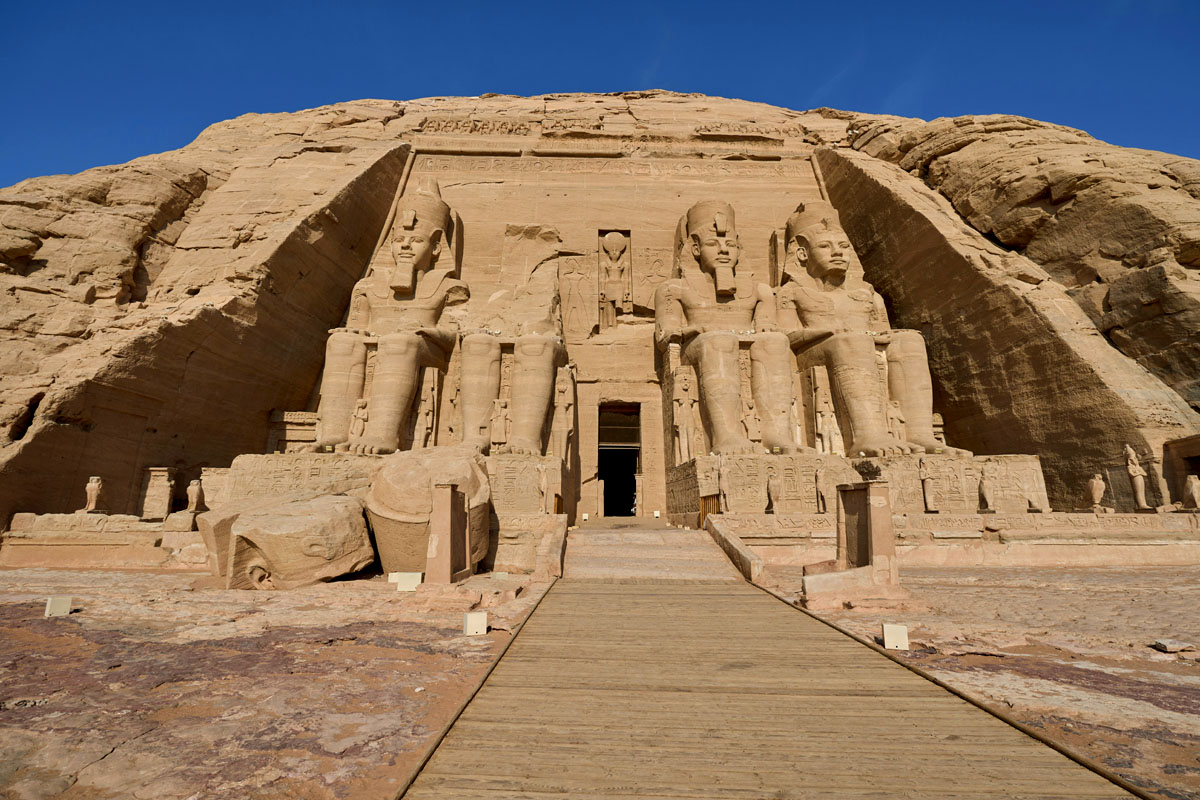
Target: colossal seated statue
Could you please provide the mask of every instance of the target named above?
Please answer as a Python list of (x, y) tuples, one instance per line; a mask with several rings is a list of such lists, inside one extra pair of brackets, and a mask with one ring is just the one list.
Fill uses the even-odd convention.
[[(438, 184), (430, 179), (401, 199), (390, 236), (390, 270), (373, 269), (355, 285), (346, 326), (330, 331), (318, 411), (317, 451), (329, 446), (358, 453), (389, 453), (398, 449), (425, 366), (444, 370), (457, 338), (456, 330), (440, 326), (444, 308), (468, 301), (468, 287), (459, 280), (451, 241), (456, 234), (450, 208), (441, 198)], [(363, 397), (369, 348), (375, 348), (375, 359), (368, 397)]]
[[(936, 439), (933, 431), (932, 386), (924, 340), (919, 331), (891, 329), (882, 297), (865, 280), (857, 256), (842, 227), (836, 209), (826, 202), (801, 204), (786, 222), (787, 257), (778, 297), (778, 322), (806, 366), (826, 366), (849, 456), (881, 456), (923, 452), (970, 455), (967, 451), (951, 448)], [(904, 440), (888, 434), (888, 400), (897, 402), (904, 425)], [(881, 385), (876, 357), (878, 347), (886, 350), (887, 386)]]
[[(775, 328), (775, 295), (766, 284), (756, 284), (748, 274), (736, 272), (740, 250), (732, 207), (722, 202), (705, 200), (692, 206), (678, 224), (676, 240), (676, 277), (661, 284), (655, 294), (656, 342), (661, 351), (673, 343), (680, 344), (682, 362), (696, 368), (703, 415), (714, 454), (757, 453), (778, 448), (783, 454), (797, 451), (789, 418), (792, 395), (792, 360), (787, 336)], [(762, 445), (751, 442), (743, 430), (739, 348), (744, 340), (750, 340), (751, 391), (761, 416)]]

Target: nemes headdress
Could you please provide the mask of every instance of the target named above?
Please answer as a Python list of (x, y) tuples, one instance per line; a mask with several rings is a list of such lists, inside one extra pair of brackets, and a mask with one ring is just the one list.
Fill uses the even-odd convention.
[(794, 242), (796, 238), (807, 231), (816, 229), (823, 230), (843, 230), (837, 210), (830, 203), (823, 201), (813, 201), (799, 204), (786, 223), (786, 236), (789, 243)]
[(721, 236), (725, 236), (736, 229), (733, 209), (726, 202), (711, 200), (695, 203), (688, 211), (686, 215), (686, 232), (689, 236), (703, 232), (714, 231)]
[(450, 207), (442, 199), (438, 182), (432, 178), (423, 178), (414, 192), (403, 195), (397, 210), (395, 225), (403, 229), (411, 230), (419, 224), (425, 224), (442, 231), (444, 241), (452, 237), (453, 219)]

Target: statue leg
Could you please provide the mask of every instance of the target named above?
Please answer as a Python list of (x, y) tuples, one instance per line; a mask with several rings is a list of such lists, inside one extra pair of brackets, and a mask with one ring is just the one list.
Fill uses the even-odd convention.
[(494, 337), (484, 334), (472, 334), (463, 338), (460, 378), (460, 393), (463, 418), (463, 442), (481, 453), (489, 447), (493, 401), (499, 396), (501, 355), (499, 341)]
[(364, 435), (358, 442), (352, 444), (352, 451), (362, 453), (389, 453), (399, 449), (400, 434), (408, 418), (420, 381), (420, 367), (430, 362), (432, 353), (427, 352), (432, 346), (423, 338), (411, 333), (399, 333), (380, 337), (368, 408), (369, 414)]
[(786, 333), (758, 333), (750, 350), (752, 365), (752, 389), (755, 402), (760, 412), (763, 444), (769, 451), (779, 447), (781, 453), (792, 453), (798, 450), (798, 443), (793, 440), (794, 427), (790, 418), (793, 393), (792, 378), (795, 362)]
[(543, 454), (542, 435), (553, 392), (558, 365), (565, 362), (565, 352), (557, 340), (548, 336), (530, 334), (519, 337), (515, 345), (515, 366), (512, 378), (512, 430), (508, 444), (509, 452), (539, 456)]
[(710, 436), (713, 452), (727, 454), (763, 452), (761, 447), (745, 437), (741, 424), (740, 376), (738, 366), (738, 336), (730, 332), (710, 332), (698, 335), (688, 343), (683, 352), (684, 361), (694, 366), (697, 370), (701, 407), (711, 426)]
[(936, 439), (933, 432), (932, 403), (932, 383), (928, 365), (928, 357), (923, 336), (917, 331), (892, 331), (892, 340), (887, 349), (889, 391), (892, 398), (898, 401), (905, 416), (906, 441), (931, 453), (941, 452), (949, 454), (971, 456), (969, 451), (948, 447)]
[(331, 335), (327, 341), (326, 356), (321, 388), (318, 412), (318, 429), (314, 449), (341, 444), (348, 440), (350, 427), (356, 403), (362, 396), (365, 377), (366, 343), (363, 337), (351, 333), (339, 332)]
[(830, 383), (840, 415), (844, 415), (843, 432), (849, 438), (845, 450), (848, 457), (898, 455), (921, 450), (892, 437), (887, 430), (885, 407), (875, 356), (875, 345), (872, 336), (856, 333), (839, 333), (807, 351), (815, 357), (822, 358), (829, 368)]

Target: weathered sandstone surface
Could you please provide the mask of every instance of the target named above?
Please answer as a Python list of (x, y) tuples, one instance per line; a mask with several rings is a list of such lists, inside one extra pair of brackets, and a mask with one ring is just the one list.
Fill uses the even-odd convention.
[[(338, 325), (384, 228), (395, 193), (416, 157), (458, 157), (442, 187), (479, 253), (463, 270), (473, 298), (462, 314), (463, 328), (480, 324), (502, 284), (512, 226), (554, 225), (563, 237), (562, 256), (585, 252), (570, 203), (584, 203), (646, 222), (650, 257), (669, 248), (675, 218), (697, 198), (724, 197), (736, 207), (750, 272), (767, 282), (767, 240), (796, 205), (795, 192), (828, 192), (897, 322), (923, 331), (929, 346), (936, 408), (945, 416), (951, 443), (980, 453), (1027, 452), (1043, 456), (1051, 504), (1073, 507), (1088, 475), (1117, 461), (1121, 444), (1158, 454), (1164, 441), (1200, 431), (1200, 421), (1186, 405), (1194, 378), (1189, 267), (1197, 267), (1197, 161), (1106, 146), (1077, 132), (1033, 122), (983, 118), (929, 123), (824, 110), (800, 112), (747, 102), (658, 91), (603, 95), (496, 96), (346, 103), (292, 114), (250, 115), (214, 125), (183, 149), (74, 175), (30, 179), (0, 192), (0, 462), (0, 522), (16, 511), (61, 512), (81, 507), (87, 475), (104, 475), (107, 505), (115, 513), (135, 513), (144, 467), (174, 466), (183, 487), (205, 467), (225, 467), (236, 455), (264, 451), (272, 411), (314, 409), (328, 331)], [(642, 361), (582, 358), (580, 415), (616, 389), (600, 389), (601, 361), (620, 380), (620, 399), (656, 395), (648, 349), (631, 346), (638, 324), (576, 340), (577, 352), (629, 345)], [(537, 176), (551, 163), (570, 162), (573, 196)], [(627, 191), (589, 176), (622, 171), (641, 181)], [(654, 424), (646, 414), (645, 459), (661, 464)], [(644, 507), (663, 506), (664, 485), (648, 479)], [(646, 310), (653, 291), (637, 284), (630, 306)], [(781, 192), (749, 172), (791, 177)], [(1024, 185), (1022, 158), (1042, 165)], [(523, 195), (504, 184), (524, 180)]]
[(1200, 161), (1164, 153), (1124, 148), (1102, 143), (1081, 131), (1015, 116), (995, 115), (933, 120), (862, 118), (853, 121), (848, 137), (855, 150), (897, 165), (949, 199), (960, 216), (991, 240), (1034, 261), (1063, 286), (1114, 345), (1168, 383), (1194, 407), (1200, 406), (1200, 352), (1194, 338), (1200, 313)]

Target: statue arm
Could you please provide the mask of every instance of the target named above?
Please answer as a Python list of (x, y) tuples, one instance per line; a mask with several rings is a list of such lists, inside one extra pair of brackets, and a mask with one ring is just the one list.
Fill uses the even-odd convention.
[(777, 331), (780, 329), (778, 323), (776, 296), (774, 291), (768, 285), (760, 283), (756, 288), (756, 303), (753, 314), (754, 329), (759, 332)]
[(680, 287), (673, 281), (668, 281), (660, 285), (655, 294), (655, 341), (660, 350), (665, 349), (668, 343), (673, 341), (677, 342), (682, 339), (685, 317), (680, 296)]
[(789, 287), (795, 288), (791, 283), (780, 288), (778, 292), (777, 309), (777, 319), (780, 329), (786, 333), (792, 350), (798, 352), (831, 336), (834, 332), (830, 329), (805, 327), (801, 321), (794, 291), (790, 291)]
[(891, 328), (885, 303), (881, 295), (877, 292), (872, 292), (872, 311), (871, 316), (872, 328), (875, 332), (882, 333), (888, 332)]

